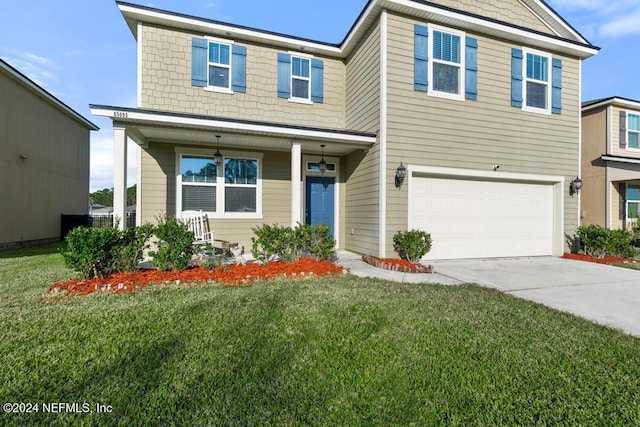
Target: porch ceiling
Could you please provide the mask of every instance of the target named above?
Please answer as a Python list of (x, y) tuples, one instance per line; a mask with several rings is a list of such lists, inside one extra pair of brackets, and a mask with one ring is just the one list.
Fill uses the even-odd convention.
[(181, 145), (216, 147), (216, 135), (220, 135), (220, 145), (224, 147), (255, 149), (267, 151), (290, 151), (292, 141), (301, 142), (303, 152), (321, 152), (320, 144), (325, 144), (325, 155), (346, 155), (358, 149), (367, 149), (376, 142), (376, 135), (362, 132), (293, 126), (274, 123), (257, 122), (202, 116), (188, 115), (129, 108), (91, 105), (92, 114), (111, 118), (115, 127), (124, 127), (131, 138), (140, 145), (156, 142)]

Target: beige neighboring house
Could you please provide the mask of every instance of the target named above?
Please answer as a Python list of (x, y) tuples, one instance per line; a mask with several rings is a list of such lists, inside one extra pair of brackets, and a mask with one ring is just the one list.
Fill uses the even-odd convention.
[(612, 229), (631, 229), (637, 221), (640, 207), (640, 101), (617, 97), (588, 101), (583, 104), (582, 111), (583, 134), (582, 139), (582, 179), (584, 184), (581, 194), (581, 206), (584, 225), (596, 224)]
[(579, 173), (581, 62), (597, 53), (597, 49), (542, 0), (441, 0), (433, 2), (406, 0), (370, 0), (341, 43), (332, 44), (274, 32), (122, 2), (116, 3), (138, 44), (138, 108), (92, 105), (92, 114), (111, 118), (116, 134), (115, 213), (124, 216), (126, 188), (126, 147), (131, 139), (139, 148), (137, 213), (139, 222), (153, 221), (161, 212), (176, 215), (187, 209), (206, 210), (217, 239), (237, 241), (249, 247), (253, 227), (265, 224), (328, 223), (341, 249), (382, 257), (394, 257), (393, 236), (397, 231), (418, 228), (432, 233), (433, 247), (429, 259), (562, 255), (567, 234), (572, 235), (579, 223), (578, 198), (569, 196), (569, 184)]
[(0, 196), (2, 207), (0, 211), (0, 247), (59, 240), (61, 231), (61, 214), (87, 214), (89, 189), (89, 151), (90, 131), (99, 130), (96, 126), (4, 61), (0, 60)]

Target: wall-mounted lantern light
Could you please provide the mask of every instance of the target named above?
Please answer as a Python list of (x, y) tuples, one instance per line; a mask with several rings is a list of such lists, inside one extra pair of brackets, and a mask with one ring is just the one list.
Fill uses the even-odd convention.
[(401, 163), (396, 170), (395, 180), (395, 184), (396, 188), (401, 188), (404, 182), (406, 175), (406, 166), (405, 168), (402, 162)]
[(219, 140), (221, 136), (220, 135), (216, 135), (217, 143), (217, 150), (215, 154), (214, 155), (215, 163), (218, 168), (221, 168), (223, 165), (223, 161), (224, 159), (222, 154), (220, 153), (219, 148)]
[(583, 186), (583, 184), (582, 180), (578, 177), (577, 177), (572, 181), (570, 183), (569, 188), (569, 192), (571, 196), (572, 196), (579, 193)]
[(327, 163), (324, 158), (324, 150), (325, 144), (323, 144), (321, 145), (322, 153), (322, 157), (318, 165), (320, 171), (323, 175), (326, 172), (327, 168)]

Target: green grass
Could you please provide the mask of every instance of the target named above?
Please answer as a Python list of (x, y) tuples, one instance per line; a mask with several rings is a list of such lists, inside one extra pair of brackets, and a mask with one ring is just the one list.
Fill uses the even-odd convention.
[[(637, 425), (640, 421), (640, 339), (488, 289), (475, 286), (410, 285), (349, 277), (263, 283), (244, 288), (213, 285), (181, 286), (157, 286), (129, 295), (95, 295), (58, 300), (45, 295), (48, 284), (72, 276), (52, 246), (0, 252), (0, 401), (41, 404), (38, 414), (0, 414), (0, 425), (24, 424), (221, 425), (309, 425), (560, 424)], [(111, 414), (42, 413), (43, 401), (112, 406)]]

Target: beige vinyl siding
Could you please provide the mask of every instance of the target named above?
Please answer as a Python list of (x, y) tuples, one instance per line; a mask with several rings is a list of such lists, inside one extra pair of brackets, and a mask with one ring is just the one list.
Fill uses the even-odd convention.
[(578, 173), (579, 129), (580, 112), (579, 103), (579, 60), (560, 56), (563, 62), (562, 115), (549, 115), (526, 112), (511, 106), (511, 49), (524, 46), (469, 33), (478, 40), (478, 101), (453, 101), (414, 91), (413, 68), (413, 41), (414, 23), (426, 24), (408, 18), (389, 14), (388, 107), (388, 159), (386, 179), (389, 184), (387, 194), (387, 253), (393, 253), (392, 240), (394, 232), (407, 228), (407, 188), (397, 189), (391, 184), (396, 167), (402, 162), (415, 165), (448, 167), (489, 171), (494, 164), (500, 164), (500, 172), (508, 172), (565, 176), (565, 233), (572, 235), (578, 223), (578, 197), (568, 197), (568, 184)]
[(625, 224), (624, 223), (624, 217), (625, 207), (623, 203), (621, 203), (624, 197), (624, 193), (620, 191), (620, 182), (610, 182), (611, 200), (611, 229), (623, 229)]
[(606, 163), (599, 158), (607, 152), (607, 108), (604, 107), (596, 111), (590, 111), (582, 115), (582, 143), (581, 178), (584, 182), (580, 197), (581, 209), (584, 213), (582, 220), (583, 225), (595, 224), (606, 227)]
[(379, 179), (378, 175), (379, 161), (379, 144), (377, 144), (367, 152), (359, 150), (346, 157), (346, 167), (345, 174), (347, 179), (344, 198), (345, 210), (345, 241), (346, 249), (359, 253), (378, 256), (379, 218)]
[(191, 86), (191, 64), (192, 40), (194, 36), (204, 37), (171, 29), (145, 25), (143, 29), (142, 44), (143, 59), (142, 68), (142, 108), (201, 115), (300, 125), (341, 129), (344, 128), (345, 80), (345, 67), (343, 61), (318, 57), (324, 61), (324, 102), (311, 105), (293, 102), (277, 97), (277, 54), (285, 50), (259, 45), (246, 43), (241, 40), (234, 40), (238, 44), (246, 47), (246, 93), (225, 94)]
[(540, 18), (523, 5), (521, 1), (517, 0), (502, 0), (498, 2), (494, 0), (438, 0), (437, 4), (504, 22), (513, 23), (519, 26), (549, 34), (556, 35)]
[[(22, 243), (60, 239), (61, 214), (88, 214), (89, 205), (89, 129), (42, 97), (7, 75), (0, 70), (0, 183), (0, 198), (2, 206), (0, 210), (0, 246)], [(20, 155), (27, 157), (21, 160)]]
[[(265, 224), (273, 224), (290, 225), (291, 219), (290, 153), (268, 151), (263, 153), (262, 166), (262, 195), (262, 201), (263, 219), (226, 219), (214, 218), (210, 219), (210, 225), (215, 234), (216, 240), (238, 242), (244, 245), (247, 251), (251, 251), (252, 228)], [(155, 223), (157, 216), (166, 213), (176, 215), (176, 154), (174, 145), (158, 143), (151, 143), (142, 152), (142, 192), (141, 209), (142, 221)]]
[(613, 104), (612, 109), (611, 131), (612, 133), (611, 145), (611, 154), (617, 156), (640, 158), (640, 150), (636, 149), (628, 149), (628, 138), (627, 141), (627, 148), (620, 148), (620, 112), (624, 110), (628, 114), (640, 114), (640, 111), (631, 110), (614, 105)]
[(346, 127), (350, 129), (376, 133), (380, 127), (380, 33), (379, 22), (372, 29), (363, 43), (359, 46), (348, 60), (346, 68)]

